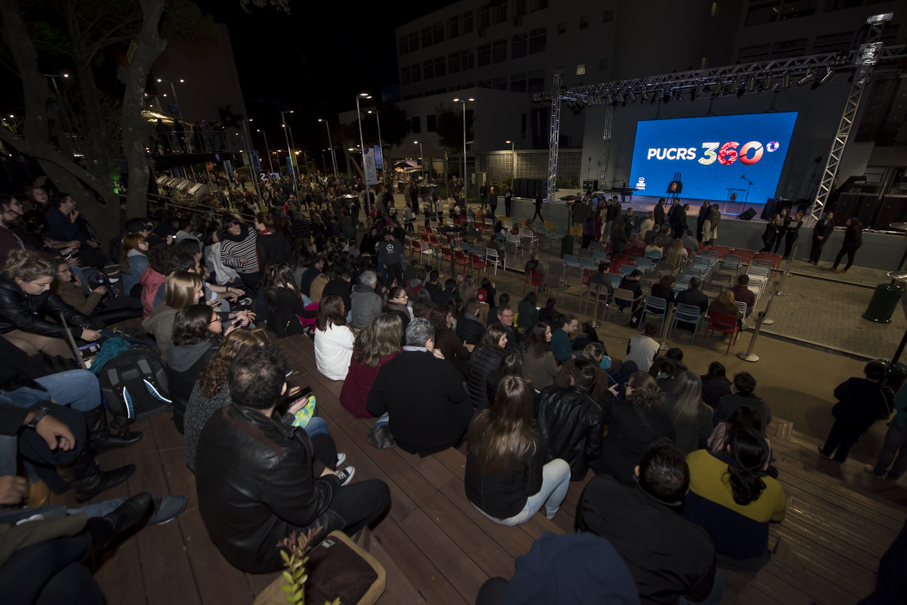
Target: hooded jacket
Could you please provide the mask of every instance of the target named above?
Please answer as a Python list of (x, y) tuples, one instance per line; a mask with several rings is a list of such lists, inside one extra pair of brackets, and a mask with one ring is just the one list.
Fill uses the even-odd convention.
[(142, 322), (143, 328), (154, 336), (160, 350), (162, 357), (166, 358), (167, 349), (171, 346), (172, 342), (174, 321), (177, 310), (164, 304), (160, 304), (154, 310), (150, 316)]
[(359, 330), (365, 329), (374, 318), (381, 313), (383, 302), (381, 298), (372, 287), (363, 285), (357, 285), (353, 287), (351, 295), (351, 303), (352, 325)]
[(190, 396), (202, 369), (218, 351), (219, 346), (211, 342), (205, 341), (193, 345), (185, 346), (170, 345), (165, 354), (165, 369), (167, 374), (169, 391), (173, 402), (174, 422), (178, 431), (182, 434), (184, 430), (184, 424), (183, 420)]
[(601, 452), (603, 437), (603, 414), (601, 406), (590, 398), (588, 393), (576, 387), (564, 388), (554, 385), (542, 389), (539, 407), (538, 426), (548, 445), (549, 460), (559, 458), (569, 463), (571, 471), (571, 481), (583, 480), (588, 469), (588, 462), (597, 458)]
[(27, 294), (9, 277), (4, 275), (0, 277), (0, 335), (17, 330), (55, 338), (66, 339), (66, 332), (63, 326), (43, 319), (44, 312), (57, 319), (62, 312), (75, 338), (81, 337), (83, 329), (95, 330), (99, 329), (91, 320), (68, 305), (53, 291), (49, 290), (38, 295)]
[(474, 352), (471, 362), (467, 381), (470, 397), (474, 406), (479, 410), (489, 408), (494, 400), (496, 391), (491, 387), (497, 384), (495, 375), (499, 364), (505, 353), (492, 348), (486, 348), (482, 357), (477, 359)]

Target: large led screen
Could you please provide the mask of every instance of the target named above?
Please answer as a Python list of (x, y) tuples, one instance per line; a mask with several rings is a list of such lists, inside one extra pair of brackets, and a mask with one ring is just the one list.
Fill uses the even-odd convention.
[(645, 121), (638, 122), (629, 185), (638, 189), (637, 194), (660, 197), (666, 196), (676, 173), (680, 173), (682, 185), (681, 198), (743, 201), (748, 184), (744, 177), (753, 183), (749, 195), (750, 202), (774, 197), (797, 117), (797, 112), (775, 113)]

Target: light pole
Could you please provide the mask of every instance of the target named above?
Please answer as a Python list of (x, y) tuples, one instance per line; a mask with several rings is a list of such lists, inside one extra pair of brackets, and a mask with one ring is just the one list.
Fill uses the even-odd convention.
[(464, 207), (468, 197), (467, 161), (466, 157), (467, 153), (467, 138), (466, 115), (466, 102), (474, 102), (474, 98), (466, 99), (468, 100), (454, 98), (454, 102), (461, 102), (463, 107), (463, 168), (464, 190)]
[(319, 117), (318, 121), (324, 123), (326, 127), (329, 140), (330, 154), (331, 154), (334, 173), (335, 179), (339, 179), (337, 168), (336, 158), (332, 141), (329, 125), (327, 120), (321, 119)]
[(513, 186), (513, 182), (515, 179), (515, 141), (508, 141), (510, 140), (504, 142), (511, 144), (512, 148), (512, 177), (511, 186)]
[(266, 133), (260, 129), (255, 130), (263, 134), (266, 147), (266, 152), (268, 156), (269, 161), (269, 165), (271, 173), (273, 173), (273, 164), (271, 158), (271, 154), (269, 150)]
[(291, 110), (282, 111), (281, 110), (282, 126), (284, 128), (285, 138), (290, 156), (290, 166), (288, 166), (288, 170), (292, 172), (294, 188), (296, 195), (297, 203), (299, 203), (298, 181), (296, 173), (296, 169), (293, 165), (293, 150), (291, 145), (286, 122), (285, 114), (289, 113), (291, 114), (295, 112)]
[(356, 97), (357, 117), (360, 134), (361, 166), (366, 187), (365, 204), (366, 213), (370, 212), (370, 197), (367, 192), (368, 186), (367, 178), (365, 170), (365, 151), (361, 117), (361, 112), (359, 103), (360, 98), (371, 99), (371, 95), (365, 93), (361, 93)]
[(253, 182), (253, 185), (260, 204), (263, 201), (259, 190), (258, 183), (260, 179), (255, 169), (253, 153), (253, 147), (251, 144), (251, 135), (249, 131), (248, 122), (253, 120), (251, 119), (241, 119), (240, 121), (243, 127), (243, 137), (246, 141), (246, 145), (249, 149), (250, 176)]
[(422, 143), (418, 142), (419, 141), (414, 141), (414, 144), (419, 144), (420, 148), (420, 161), (422, 169), (422, 175), (423, 181), (425, 176), (424, 163), (423, 148)]
[[(175, 103), (177, 107), (177, 114), (182, 118), (181, 108), (178, 101), (177, 96), (175, 89), (175, 85), (174, 81), (167, 80), (163, 80), (159, 78), (157, 80), (158, 83), (170, 83), (171, 87), (174, 98)], [(185, 83), (184, 79), (180, 79), (178, 83)]]
[(385, 158), (383, 154), (383, 144), (381, 135), (380, 124), (380, 116), (377, 109), (373, 111), (369, 109), (367, 113), (372, 114), (373, 112), (376, 117), (379, 142), (379, 149), (381, 150), (382, 158), (382, 182), (386, 182), (386, 165)]

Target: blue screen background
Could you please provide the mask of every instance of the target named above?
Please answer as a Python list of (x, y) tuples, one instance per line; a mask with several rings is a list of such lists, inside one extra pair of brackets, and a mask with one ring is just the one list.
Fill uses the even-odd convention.
[[(644, 121), (638, 122), (628, 187), (638, 187), (637, 195), (664, 197), (676, 171), (681, 173), (683, 186), (681, 198), (695, 199), (726, 200), (728, 196), (727, 188), (747, 189), (747, 182), (741, 179), (741, 174), (754, 183), (749, 194), (749, 203), (761, 203), (769, 197), (774, 197), (797, 117), (797, 112), (776, 113)], [(707, 166), (698, 162), (706, 153), (703, 142), (719, 143), (719, 147), (730, 141), (738, 142), (737, 152), (749, 141), (757, 141), (763, 145), (763, 155), (756, 164), (745, 165), (738, 159), (730, 165), (722, 165), (717, 159)], [(675, 160), (647, 158), (650, 149), (664, 150), (672, 148), (696, 149), (694, 159), (679, 159)], [(768, 153), (767, 146), (772, 140), (778, 143), (777, 150)], [(743, 201), (744, 194), (738, 193), (737, 201)]]

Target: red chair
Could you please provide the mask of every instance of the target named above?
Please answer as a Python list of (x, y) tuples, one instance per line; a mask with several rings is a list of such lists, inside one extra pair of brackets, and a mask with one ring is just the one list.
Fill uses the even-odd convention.
[(458, 250), (454, 252), (455, 258), (455, 264), (464, 268), (468, 273), (470, 264), (470, 260), (463, 251)]
[(525, 296), (527, 287), (531, 283), (532, 287), (537, 289), (539, 294), (541, 294), (541, 289), (544, 283), (544, 280), (541, 273), (538, 269), (531, 269), (533, 270), (526, 269), (526, 278), (525, 278), (523, 295)]
[(469, 254), (472, 263), (472, 267), (475, 272), (477, 279), (480, 275), (482, 270), (485, 269), (487, 275), (489, 275), (489, 268), (491, 263), (484, 260), (477, 254)]
[[(450, 247), (443, 246), (440, 248), (441, 252), (440, 262), (444, 262), (451, 262), (451, 267), (453, 270), (453, 256)], [(440, 263), (439, 264), (440, 269)]]
[(742, 264), (748, 264), (752, 261), (756, 254), (754, 251), (743, 249), (735, 249), (735, 254), (739, 256)]
[(731, 335), (725, 355), (727, 355), (731, 346), (735, 344), (739, 333), (740, 329), (735, 316), (723, 313), (713, 312), (709, 318), (709, 322), (702, 339), (700, 346), (704, 346), (704, 341), (709, 334), (715, 331)]

